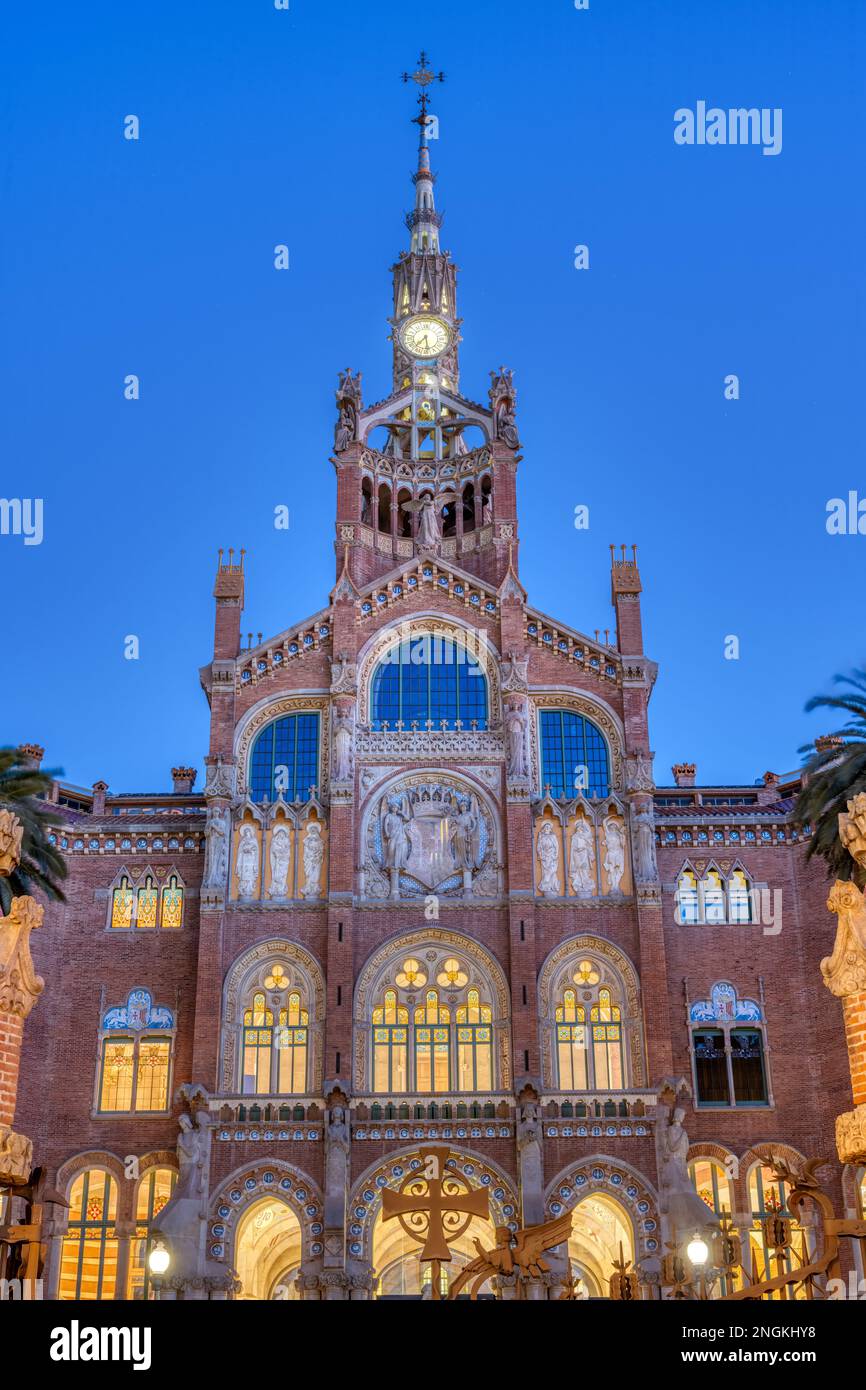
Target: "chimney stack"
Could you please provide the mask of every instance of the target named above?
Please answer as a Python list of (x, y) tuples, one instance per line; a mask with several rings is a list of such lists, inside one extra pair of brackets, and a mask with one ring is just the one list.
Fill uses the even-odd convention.
[(23, 762), (33, 770), (39, 771), (45, 750), (43, 746), (33, 743), (28, 743), (20, 746), (19, 750)]
[(195, 768), (178, 766), (171, 769), (171, 773), (173, 781), (173, 792), (177, 794), (189, 794), (192, 790), (196, 777), (197, 773)]
[(695, 786), (696, 774), (696, 764), (692, 763), (679, 763), (672, 766), (672, 773), (677, 787), (691, 788)]
[(108, 784), (101, 780), (95, 783), (92, 788), (93, 798), (91, 814), (95, 816), (103, 816), (105, 813), (105, 799), (108, 788)]

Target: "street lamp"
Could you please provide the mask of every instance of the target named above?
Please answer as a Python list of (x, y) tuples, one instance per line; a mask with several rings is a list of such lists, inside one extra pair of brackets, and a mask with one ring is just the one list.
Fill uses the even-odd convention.
[(687, 1255), (692, 1265), (700, 1270), (705, 1266), (709, 1257), (709, 1248), (705, 1240), (701, 1237), (700, 1233), (696, 1232), (689, 1243), (686, 1250)]
[(168, 1269), (171, 1261), (170, 1253), (162, 1239), (157, 1239), (149, 1252), (148, 1263), (151, 1274), (157, 1277), (164, 1275)]

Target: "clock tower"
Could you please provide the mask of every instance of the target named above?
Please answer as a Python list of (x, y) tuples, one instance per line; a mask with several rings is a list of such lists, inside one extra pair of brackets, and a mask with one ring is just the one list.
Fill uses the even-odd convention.
[(442, 215), (436, 210), (429, 141), (438, 128), (429, 108), (428, 87), (445, 77), (432, 71), (423, 51), (416, 72), (402, 76), (420, 87), (415, 123), (419, 128), (418, 160), (414, 176), (415, 208), (405, 217), (410, 243), (392, 267), (393, 299), (391, 316), (392, 392), (386, 399), (364, 408), (360, 375), (347, 370), (339, 378), (334, 455), (338, 486), (335, 546), (338, 578), (345, 573), (357, 589), (387, 576), (404, 562), (423, 558), (450, 562), (453, 568), (498, 586), (517, 565), (516, 471), (520, 448), (515, 419), (516, 400), (511, 371), (490, 372), (489, 408), (467, 399), (460, 393), (458, 348), (461, 339), (457, 297), (457, 268), (440, 244)]

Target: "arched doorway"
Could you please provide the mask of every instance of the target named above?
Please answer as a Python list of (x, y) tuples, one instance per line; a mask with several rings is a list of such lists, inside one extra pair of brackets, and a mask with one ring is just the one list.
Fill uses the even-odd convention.
[[(376, 1281), (375, 1297), (381, 1299), (421, 1299), (430, 1297), (431, 1268), (429, 1264), (422, 1265), (419, 1259), (420, 1244), (407, 1234), (397, 1218), (384, 1222), (380, 1210), (375, 1223), (373, 1235), (373, 1268)], [(473, 1242), (477, 1238), (487, 1249), (495, 1244), (495, 1230), (493, 1222), (479, 1217), (472, 1217), (466, 1229), (450, 1246), (452, 1257), (450, 1262), (441, 1266), (440, 1294), (444, 1298), (461, 1269), (477, 1255)], [(482, 1291), (482, 1296), (490, 1296), (492, 1291), (489, 1283)]]
[(572, 1232), (569, 1242), (569, 1257), (573, 1276), (580, 1277), (585, 1294), (591, 1298), (609, 1298), (609, 1280), (614, 1271), (614, 1261), (619, 1261), (621, 1248), (623, 1261), (634, 1262), (635, 1248), (633, 1226), (629, 1213), (616, 1199), (597, 1191), (581, 1200), (574, 1208)]
[(274, 1196), (267, 1196), (252, 1204), (243, 1215), (238, 1226), (235, 1248), (235, 1268), (241, 1284), (239, 1299), (282, 1300), (299, 1298), (295, 1277), (300, 1267), (302, 1242), (300, 1222), (289, 1204)]

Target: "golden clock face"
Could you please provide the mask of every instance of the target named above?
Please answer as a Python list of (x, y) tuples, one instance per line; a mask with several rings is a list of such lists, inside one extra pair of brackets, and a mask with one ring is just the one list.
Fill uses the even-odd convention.
[(447, 324), (437, 317), (420, 315), (411, 318), (401, 326), (400, 341), (406, 351), (417, 358), (428, 359), (439, 357), (448, 347), (451, 335)]

